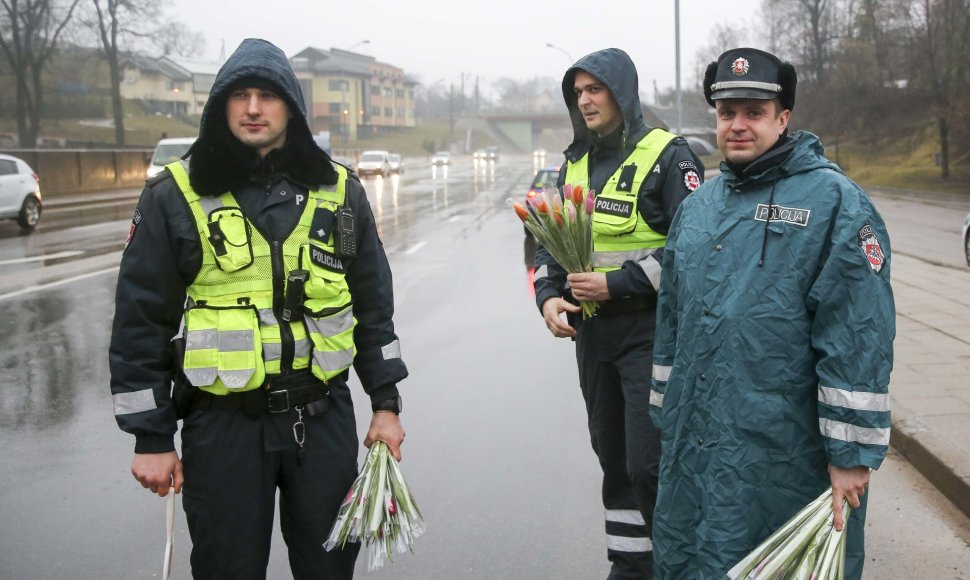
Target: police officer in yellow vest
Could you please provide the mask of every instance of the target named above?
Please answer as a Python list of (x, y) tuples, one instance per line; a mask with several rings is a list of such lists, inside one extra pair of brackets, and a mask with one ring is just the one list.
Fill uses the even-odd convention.
[[(611, 579), (652, 577), (652, 519), (656, 493), (660, 450), (659, 433), (649, 418), (650, 376), (657, 290), (660, 283), (662, 254), (668, 228), (681, 201), (702, 182), (703, 167), (683, 138), (645, 124), (638, 95), (637, 71), (630, 57), (620, 49), (605, 49), (585, 56), (565, 73), (562, 88), (576, 138), (565, 151), (566, 161), (560, 172), (559, 184), (581, 184), (597, 193), (593, 221), (594, 273), (568, 275), (541, 246), (536, 253), (535, 291), (537, 303), (553, 336), (575, 338), (580, 384), (588, 412), (591, 441), (604, 473), (602, 491)], [(581, 320), (573, 299), (599, 302), (598, 313), (590, 319)]]
[[(118, 426), (136, 437), (132, 474), (145, 487), (162, 496), (181, 492), (192, 542), (191, 565), (194, 578), (264, 579), (269, 557), (276, 498), (279, 491), (280, 521), (294, 579), (352, 578), (358, 544), (328, 552), (322, 547), (337, 511), (357, 472), (358, 439), (347, 379), (351, 365), (371, 399), (373, 415), (364, 445), (384, 440), (399, 459), (403, 439), (397, 383), (408, 375), (394, 330), (391, 274), (362, 185), (347, 168), (334, 163), (313, 142), (300, 85), (282, 50), (262, 39), (246, 39), (219, 70), (201, 119), (200, 135), (186, 160), (172, 164), (148, 182), (138, 204), (121, 264), (109, 357), (114, 408)], [(181, 460), (173, 447), (178, 418), (183, 418)]]

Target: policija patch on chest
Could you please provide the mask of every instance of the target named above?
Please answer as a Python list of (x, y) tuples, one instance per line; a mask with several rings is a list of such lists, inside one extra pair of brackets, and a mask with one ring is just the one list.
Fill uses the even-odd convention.
[(632, 217), (633, 209), (633, 205), (632, 201), (628, 201), (598, 197), (595, 200), (595, 212), (626, 218)]
[(803, 227), (807, 227), (811, 211), (807, 209), (791, 208), (777, 205), (757, 204), (754, 220), (759, 221), (786, 222)]
[(311, 245), (310, 250), (310, 260), (316, 265), (327, 270), (339, 273), (346, 273), (345, 265), (341, 258), (332, 253)]
[(867, 224), (859, 230), (857, 242), (860, 249), (865, 256), (873, 272), (878, 274), (881, 270), (885, 262), (885, 256), (871, 225)]

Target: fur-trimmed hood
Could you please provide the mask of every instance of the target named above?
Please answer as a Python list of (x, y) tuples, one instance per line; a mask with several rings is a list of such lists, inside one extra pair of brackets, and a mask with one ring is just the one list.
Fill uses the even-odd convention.
[[(257, 174), (284, 173), (291, 179), (309, 188), (336, 183), (337, 175), (329, 156), (316, 145), (306, 119), (306, 105), (300, 85), (283, 51), (271, 43), (261, 39), (245, 39), (219, 70), (201, 117), (199, 137), (189, 152), (189, 176), (192, 187), (200, 195), (214, 196), (243, 187)], [(237, 80), (253, 76), (276, 86), (292, 112), (284, 146), (261, 159), (256, 151), (240, 142), (231, 132), (226, 121), (225, 109), (228, 92)]]

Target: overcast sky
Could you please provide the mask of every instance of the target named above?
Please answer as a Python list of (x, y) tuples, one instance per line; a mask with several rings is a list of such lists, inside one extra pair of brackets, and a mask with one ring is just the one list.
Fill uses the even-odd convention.
[[(438, 81), (460, 83), (462, 72), (466, 73), (466, 87), (477, 74), (484, 85), (503, 77), (522, 80), (536, 76), (560, 78), (567, 67), (584, 54), (610, 46), (621, 48), (630, 54), (638, 68), (641, 91), (650, 91), (655, 80), (661, 90), (675, 85), (674, 0), (561, 0), (554, 2), (527, 0), (345, 0), (341, 2), (314, 0), (236, 0), (228, 2), (174, 0), (170, 14), (206, 35), (206, 57), (216, 60), (224, 43), (227, 55), (246, 37), (262, 37), (278, 45), (290, 56), (308, 46), (347, 49), (363, 40), (370, 40), (353, 50), (399, 67), (429, 85)], [(680, 0), (682, 86), (688, 86), (696, 76), (696, 50), (710, 44), (709, 34), (719, 22), (747, 31), (757, 22), (761, 0)], [(748, 44), (757, 40), (744, 32), (741, 36)], [(562, 50), (547, 48), (549, 42)]]

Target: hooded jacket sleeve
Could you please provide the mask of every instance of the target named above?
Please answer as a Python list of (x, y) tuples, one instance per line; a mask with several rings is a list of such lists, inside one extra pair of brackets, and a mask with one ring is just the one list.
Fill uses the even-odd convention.
[(815, 314), (811, 341), (817, 355), (819, 425), (830, 463), (843, 468), (862, 466), (878, 468), (887, 452), (891, 425), (888, 385), (893, 362), (892, 344), (895, 334), (895, 308), (890, 282), (891, 249), (889, 237), (882, 219), (863, 192), (849, 182), (842, 184), (842, 202), (837, 214), (820, 273), (809, 292), (807, 306)]
[[(638, 201), (638, 208), (642, 217), (654, 231), (664, 234), (668, 233), (672, 219), (683, 200), (703, 182), (703, 165), (693, 153), (683, 138), (676, 138), (657, 161), (658, 172), (651, 172), (641, 186)], [(611, 298), (638, 297), (654, 298), (659, 289), (662, 277), (663, 251), (662, 247), (637, 262), (629, 261), (624, 263), (620, 269), (607, 273), (607, 282)], [(697, 180), (687, 179), (689, 175)]]
[(139, 199), (128, 242), (122, 256), (116, 292), (116, 306), (109, 349), (109, 362), (114, 412), (119, 428), (136, 436), (135, 453), (160, 453), (174, 450), (173, 436), (178, 426), (171, 398), (171, 388), (174, 371), (171, 341), (178, 331), (186, 295), (185, 288), (198, 271), (201, 261), (201, 251), (197, 235), (183, 198), (170, 178), (146, 187)]
[(653, 422), (659, 429), (662, 425), (661, 416), (664, 396), (673, 364), (677, 341), (678, 309), (678, 282), (675, 246), (680, 215), (679, 211), (673, 220), (668, 236), (666, 247), (664, 251), (662, 268), (664, 273), (659, 288), (653, 352), (653, 362), (650, 399), (650, 415)]
[(399, 340), (395, 333), (393, 321), (394, 305), (392, 276), (388, 261), (378, 234), (374, 217), (361, 184), (354, 178), (347, 180), (347, 198), (357, 216), (358, 236), (358, 252), (347, 274), (347, 280), (354, 303), (354, 315), (357, 320), (354, 336), (357, 353), (354, 362), (354, 369), (364, 389), (375, 403), (398, 395), (396, 383), (409, 376), (402, 358)]

